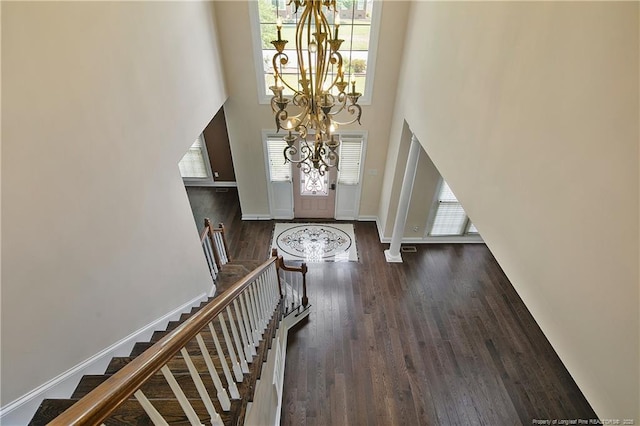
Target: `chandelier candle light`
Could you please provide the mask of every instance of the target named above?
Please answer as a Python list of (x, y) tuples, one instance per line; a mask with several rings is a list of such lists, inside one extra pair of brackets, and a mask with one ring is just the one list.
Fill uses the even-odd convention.
[[(271, 100), (271, 106), (275, 116), (277, 131), (285, 127), (288, 133), (283, 139), (288, 143), (284, 150), (285, 162), (295, 163), (306, 175), (314, 169), (322, 176), (332, 167), (338, 168), (339, 156), (336, 150), (340, 144), (340, 138), (335, 133), (339, 126), (360, 122), (362, 111), (357, 103), (361, 93), (356, 92), (356, 84), (354, 74), (350, 75), (351, 93), (344, 92), (348, 85), (344, 80), (343, 60), (339, 49), (344, 40), (338, 38), (339, 34), (340, 19), (335, 0), (291, 0), (289, 4), (294, 3), (296, 14), (299, 7), (304, 7), (296, 26), (296, 50), (299, 81), (295, 88), (289, 84), (283, 76), (282, 70), (289, 62), (289, 56), (283, 51), (288, 41), (282, 39), (281, 32), (283, 23), (281, 17), (277, 18), (277, 39), (271, 42), (277, 51), (273, 58), (274, 77), (275, 83), (270, 88), (274, 95)], [(341, 122), (334, 118), (340, 113), (351, 114), (354, 118)], [(334, 14), (333, 31), (324, 12), (323, 7)], [(293, 92), (291, 98), (284, 96), (285, 86)], [(298, 110), (291, 114), (287, 108), (291, 103)], [(299, 147), (295, 144), (299, 141)]]

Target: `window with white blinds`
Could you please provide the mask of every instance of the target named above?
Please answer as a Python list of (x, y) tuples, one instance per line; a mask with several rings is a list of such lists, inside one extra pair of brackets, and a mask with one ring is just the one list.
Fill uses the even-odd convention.
[(194, 179), (209, 178), (208, 168), (205, 162), (207, 157), (204, 145), (204, 140), (202, 136), (199, 136), (180, 161), (179, 166), (180, 172), (182, 177), (188, 179)]
[(269, 170), (270, 182), (290, 182), (292, 177), (291, 164), (290, 162), (285, 163), (284, 150), (287, 144), (282, 138), (267, 138), (266, 142)]
[(429, 234), (432, 236), (449, 236), (471, 234), (477, 234), (477, 230), (470, 221), (460, 203), (447, 183), (443, 181), (438, 198), (435, 215)]
[(339, 162), (338, 183), (345, 185), (358, 185), (360, 182), (360, 177), (362, 150), (363, 142), (362, 137), (343, 137), (341, 139), (339, 158)]

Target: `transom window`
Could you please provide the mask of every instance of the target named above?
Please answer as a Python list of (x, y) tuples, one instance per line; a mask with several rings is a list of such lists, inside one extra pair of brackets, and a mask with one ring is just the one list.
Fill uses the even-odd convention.
[[(343, 68), (345, 79), (353, 77), (356, 83), (356, 89), (363, 94), (359, 104), (370, 104), (373, 81), (373, 73), (375, 66), (375, 53), (377, 45), (377, 33), (379, 25), (380, 5), (381, 1), (365, 0), (338, 0), (337, 4), (340, 17), (340, 38), (345, 40), (340, 49), (343, 59)], [(285, 52), (289, 58), (289, 63), (281, 70), (284, 79), (294, 87), (298, 86), (299, 77), (295, 51), (295, 30), (302, 8), (295, 14), (295, 6), (284, 0), (259, 0), (250, 2), (250, 10), (253, 22), (255, 60), (257, 66), (259, 98), (261, 103), (269, 103), (272, 93), (268, 87), (274, 84), (274, 72), (272, 59), (276, 51), (270, 41), (277, 39), (276, 21), (279, 16), (283, 21), (282, 38), (289, 41)], [(335, 15), (332, 11), (327, 13), (327, 17), (332, 25)], [(285, 87), (284, 95), (290, 94), (291, 90)]]

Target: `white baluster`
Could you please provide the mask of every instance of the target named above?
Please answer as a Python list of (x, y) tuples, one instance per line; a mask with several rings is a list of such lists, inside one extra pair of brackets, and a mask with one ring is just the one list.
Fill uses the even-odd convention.
[(244, 348), (243, 352), (244, 352), (247, 363), (252, 363), (253, 355), (251, 351), (252, 346), (247, 335), (246, 317), (244, 317), (244, 312), (241, 314), (238, 302), (238, 297), (233, 302), (235, 313), (238, 321), (241, 338)]
[(277, 273), (278, 275), (277, 269), (274, 264), (274, 266), (270, 269), (271, 275), (271, 285), (270, 285), (272, 297), (272, 303), (274, 307), (278, 304), (279, 294), (278, 278)]
[(224, 240), (221, 231), (219, 234), (218, 232), (219, 245), (220, 243), (221, 250), (224, 254), (224, 259), (225, 265), (229, 261), (227, 252), (224, 244)]
[(258, 285), (258, 290), (262, 301), (263, 321), (264, 326), (265, 330), (269, 322), (269, 319), (271, 315), (268, 308), (268, 301), (266, 295), (266, 289), (265, 285), (266, 281), (266, 272), (262, 272)]
[(285, 279), (285, 285), (284, 283), (285, 291), (285, 307), (287, 312), (289, 311), (291, 303), (290, 301), (292, 300), (293, 296), (293, 288), (291, 282), (291, 273), (287, 271), (284, 273)]
[(261, 303), (261, 299), (259, 298), (258, 287), (258, 282), (259, 278), (251, 285), (251, 294), (253, 295), (257, 312), (258, 325), (259, 327), (261, 337), (262, 336), (266, 327), (266, 323), (264, 317), (263, 307)]
[(135, 397), (151, 420), (154, 425), (159, 426), (168, 426), (168, 424), (161, 415), (150, 402), (146, 397), (141, 390), (137, 390), (134, 394), (134, 398)]
[(243, 378), (243, 373), (237, 358), (235, 352), (224, 318), (224, 314), (221, 312), (218, 316), (226, 346), (227, 347), (234, 374), (237, 382), (242, 382)]
[(268, 309), (270, 317), (272, 317), (274, 312), (274, 299), (272, 281), (273, 283), (273, 276), (271, 267), (266, 271), (265, 278), (265, 291), (267, 295)]
[(226, 253), (223, 240), (220, 232), (215, 232), (213, 233), (216, 246), (218, 250), (221, 261), (222, 264), (226, 264), (228, 261), (227, 253)]
[(224, 425), (214, 406), (202, 380), (189, 354), (185, 348), (181, 348), (181, 353), (190, 373), (192, 380), (193, 380), (200, 397), (204, 404), (210, 416), (212, 425), (219, 426)]
[(254, 342), (257, 346), (262, 337), (262, 333), (260, 329), (258, 313), (254, 298), (253, 296), (252, 287), (251, 285), (247, 287), (246, 293), (248, 301), (248, 307), (252, 313), (252, 319), (254, 330), (253, 328), (254, 338)]
[(202, 424), (199, 419), (195, 411), (174, 377), (169, 368), (166, 365), (161, 368), (161, 371), (166, 380), (177, 399), (192, 426), (201, 426)]
[(300, 307), (302, 304), (303, 289), (302, 288), (302, 275), (299, 273), (295, 273), (296, 279), (296, 296), (295, 303), (296, 307)]
[[(236, 327), (236, 323), (233, 318), (230, 305), (226, 307), (227, 315), (229, 319), (232, 335), (235, 343), (240, 364), (243, 373), (249, 373), (248, 365), (244, 355), (243, 345), (242, 344)], [(241, 321), (238, 317), (237, 321)]]
[(259, 339), (257, 335), (257, 328), (254, 315), (254, 311), (252, 307), (248, 288), (246, 288), (242, 294), (242, 298), (243, 302), (242, 304), (246, 309), (250, 320), (249, 325), (251, 332), (251, 340), (256, 348), (259, 344)]
[(251, 346), (250, 351), (253, 358), (257, 353), (255, 347), (259, 345), (255, 343), (253, 332), (250, 320), (249, 321), (250, 316), (250, 312), (247, 308), (245, 302), (246, 295), (245, 297), (246, 291), (237, 298), (240, 300), (240, 304), (242, 311), (243, 318), (245, 321), (245, 325), (247, 336), (248, 341)]
[(231, 374), (229, 369), (225, 355), (222, 349), (220, 344), (216, 333), (212, 323), (209, 323), (209, 329), (212, 335), (218, 356), (220, 360), (230, 393), (232, 399), (240, 399), (239, 392)]
[(254, 294), (256, 298), (258, 310), (259, 318), (259, 323), (263, 333), (266, 328), (265, 308), (264, 303), (264, 298), (261, 290), (263, 278), (263, 274), (261, 274), (256, 280), (254, 284)]
[(206, 258), (209, 265), (210, 270), (214, 274), (212, 275), (217, 276), (218, 270), (217, 263), (216, 265), (214, 254), (213, 256), (213, 250), (210, 239), (206, 238), (204, 243), (203, 244), (204, 249)]
[(217, 392), (217, 398), (221, 405), (221, 406), (224, 411), (229, 411), (231, 403), (227, 392), (224, 388), (218, 374), (215, 366), (203, 339), (200, 333), (196, 337), (197, 342), (201, 351)]
[(267, 319), (269, 319), (273, 316), (272, 301), (269, 285), (270, 279), (270, 271), (266, 270), (264, 274), (263, 289), (265, 300), (265, 306), (267, 314)]
[(292, 294), (291, 303), (292, 307), (296, 307), (299, 305), (298, 301), (300, 293), (300, 282), (297, 275), (293, 272), (291, 272), (293, 286), (292, 287)]

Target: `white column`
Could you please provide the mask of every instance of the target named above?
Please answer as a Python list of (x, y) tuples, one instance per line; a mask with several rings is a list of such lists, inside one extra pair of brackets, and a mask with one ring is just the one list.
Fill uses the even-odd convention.
[(417, 168), (417, 164), (420, 150), (420, 146), (418, 141), (413, 134), (410, 147), (398, 205), (392, 236), (390, 248), (384, 251), (385, 257), (387, 262), (402, 263), (402, 258), (400, 252), (400, 248), (407, 217), (409, 204), (412, 193), (415, 176)]

